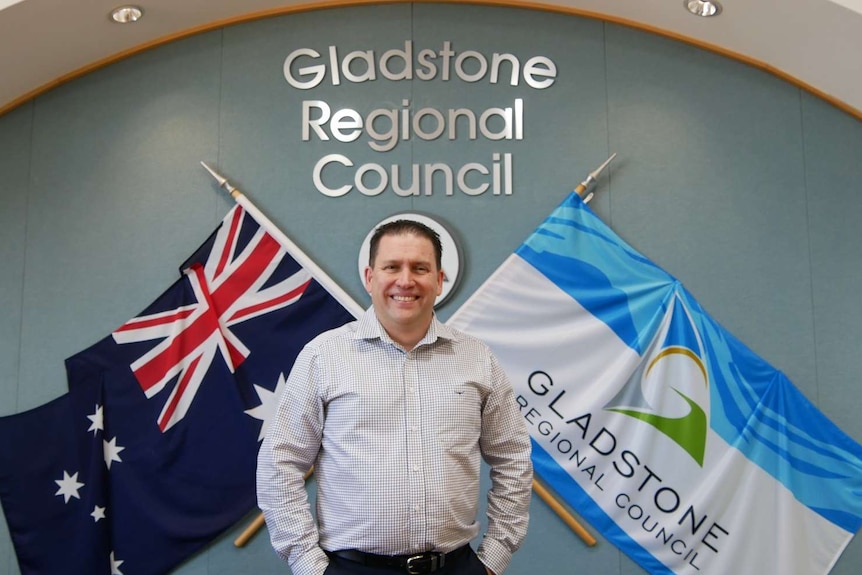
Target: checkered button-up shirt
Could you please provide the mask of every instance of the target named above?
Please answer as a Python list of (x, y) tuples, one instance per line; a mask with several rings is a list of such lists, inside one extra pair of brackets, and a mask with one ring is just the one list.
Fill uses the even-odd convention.
[[(425, 337), (409, 353), (389, 338), (371, 309), (358, 321), (319, 336), (307, 345), (295, 362), (275, 418), (262, 445), (258, 463), (258, 503), (265, 514), (273, 545), (296, 575), (321, 575), (329, 562), (323, 550), (357, 549), (381, 555), (402, 555), (431, 550), (450, 552), (477, 536), (480, 457), (492, 467), (492, 487), (488, 495), (488, 529), (478, 550), (479, 558), (496, 573), (502, 573), (526, 534), (532, 477), (529, 437), (507, 378), (490, 350), (481, 342), (434, 319)], [(317, 483), (317, 523), (312, 516), (302, 476), (314, 464)]]

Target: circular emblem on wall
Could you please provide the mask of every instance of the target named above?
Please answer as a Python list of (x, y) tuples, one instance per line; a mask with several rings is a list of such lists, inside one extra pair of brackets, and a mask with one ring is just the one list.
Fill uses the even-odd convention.
[(365, 286), (365, 269), (368, 265), (370, 249), (370, 241), (376, 228), (386, 223), (400, 219), (413, 220), (426, 225), (439, 234), (442, 246), (442, 266), (444, 274), (442, 290), (435, 302), (435, 308), (439, 307), (447, 301), (458, 285), (460, 279), (461, 255), (459, 246), (450, 230), (441, 222), (427, 215), (414, 212), (401, 212), (390, 216), (377, 223), (368, 233), (360, 248), (358, 258), (358, 268), (361, 284)]

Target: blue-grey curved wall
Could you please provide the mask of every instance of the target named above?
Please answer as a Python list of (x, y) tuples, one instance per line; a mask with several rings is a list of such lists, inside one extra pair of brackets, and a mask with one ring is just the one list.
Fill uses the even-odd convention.
[[(405, 3), (324, 10), (274, 17), (199, 34), (131, 57), (52, 90), (0, 118), (0, 415), (21, 412), (65, 393), (64, 359), (93, 343), (145, 307), (175, 279), (178, 266), (218, 223), (232, 204), (199, 165), (201, 159), (215, 165), (363, 306), (369, 303), (355, 268), (359, 244), (373, 225), (395, 211), (422, 211), (444, 220), (462, 241), (465, 273), (456, 295), (438, 312), (446, 320), (567, 193), (613, 151), (619, 154), (598, 185), (593, 207), (630, 244), (680, 279), (717, 320), (782, 372), (846, 432), (861, 441), (862, 310), (857, 293), (862, 280), (859, 247), (862, 242), (862, 123), (823, 101), (764, 71), (663, 37), (587, 18), (513, 8)], [(376, 51), (377, 56), (410, 40), (415, 48), (440, 49), (447, 40), (455, 50), (548, 57), (557, 65), (556, 82), (546, 89), (450, 79), (325, 83), (305, 92), (289, 86), (282, 71), (286, 56), (297, 48)], [(303, 100), (318, 100), (366, 113), (378, 108), (420, 107), (481, 109), (512, 106), (519, 97), (524, 103), (523, 140), (407, 139), (385, 154), (371, 150), (366, 137), (350, 143), (301, 140)], [(313, 165), (333, 152), (362, 163), (399, 164), (490, 162), (493, 153), (512, 154), (512, 195), (435, 194), (401, 197), (389, 190), (371, 198), (355, 190), (340, 198), (325, 197), (312, 184)], [(510, 572), (633, 574), (642, 570), (605, 541), (587, 549), (539, 499), (533, 500), (531, 531)], [(175, 572), (202, 575), (285, 572), (263, 533), (239, 550), (231, 542), (246, 525), (240, 525)], [(854, 539), (832, 573), (846, 575), (862, 572), (862, 543)], [(4, 522), (0, 522), (0, 575), (19, 573)], [(335, 164), (326, 178), (346, 178)]]

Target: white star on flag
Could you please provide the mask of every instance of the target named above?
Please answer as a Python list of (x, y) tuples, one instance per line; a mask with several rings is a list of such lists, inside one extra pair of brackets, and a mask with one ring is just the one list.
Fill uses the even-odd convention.
[(63, 473), (64, 476), (62, 480), (54, 480), (60, 488), (54, 495), (63, 495), (66, 504), (72, 497), (80, 499), (80, 495), (78, 492), (84, 484), (77, 481), (78, 476), (78, 472), (75, 472), (71, 477), (65, 469)]
[(86, 416), (91, 422), (91, 424), (87, 431), (93, 431), (94, 437), (98, 431), (104, 431), (104, 420), (103, 407), (97, 404), (95, 405), (95, 412), (91, 415)]
[(280, 395), (281, 395), (286, 384), (286, 378), (281, 372), (275, 390), (271, 391), (255, 384), (254, 387), (261, 402), (259, 406), (245, 411), (246, 414), (263, 422), (260, 431), (258, 441), (262, 441), (266, 435), (269, 424), (275, 413)]
[(94, 522), (98, 522), (100, 520), (105, 518), (105, 512), (106, 508), (96, 505), (90, 515), (94, 518)]
[(105, 463), (110, 471), (112, 461), (123, 462), (119, 456), (119, 453), (126, 448), (116, 444), (116, 437), (110, 440), (110, 442), (103, 440), (103, 450)]
[(123, 573), (119, 570), (119, 566), (125, 561), (116, 559), (113, 550), (110, 555), (111, 569), (111, 575), (123, 575)]

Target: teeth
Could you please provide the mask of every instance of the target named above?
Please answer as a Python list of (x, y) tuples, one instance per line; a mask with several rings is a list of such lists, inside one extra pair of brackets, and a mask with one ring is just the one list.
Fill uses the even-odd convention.
[(393, 300), (405, 302), (412, 301), (415, 299), (413, 296), (393, 296)]

